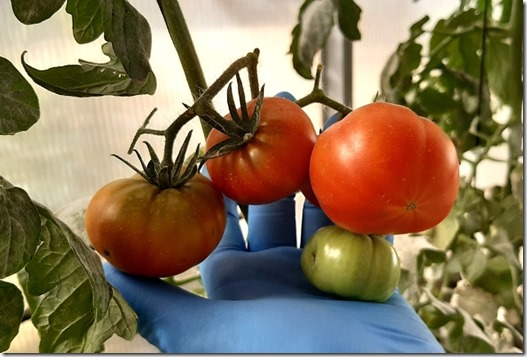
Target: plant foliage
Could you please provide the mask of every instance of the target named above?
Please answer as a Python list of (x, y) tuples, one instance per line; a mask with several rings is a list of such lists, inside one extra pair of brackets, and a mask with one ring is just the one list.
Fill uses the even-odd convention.
[(360, 18), (361, 8), (352, 0), (306, 0), (302, 5), (299, 11), (298, 18), (298, 22), (292, 32), (292, 41), (289, 52), (292, 56), (293, 65), (298, 74), (307, 79), (313, 79), (311, 70), (314, 57), (324, 46), (328, 39), (335, 24), (337, 24), (339, 29), (348, 40), (359, 40), (361, 36), (358, 26), (358, 22)]
[[(430, 26), (428, 16), (411, 25), (408, 41), (400, 43), (385, 65), (381, 80), (381, 94), (388, 101), (408, 106), (418, 113), (435, 121), (449, 135), (456, 145), (460, 162), (468, 168), (468, 174), (463, 177), (458, 199), (449, 217), (431, 231), (422, 233), (435, 248), (420, 251), (416, 260), (418, 289), (405, 289), (405, 294), (448, 352), (462, 353), (517, 352), (523, 350), (523, 268), (521, 260), (523, 252), (523, 163), (521, 106), (522, 102), (522, 2), (514, 0), (503, 0), (498, 2), (464, 0), (452, 15)], [(477, 184), (481, 174), (481, 166), (488, 160), (500, 163), (504, 174), (503, 183), (487, 188)], [(507, 152), (505, 159), (495, 155), (500, 148)]]

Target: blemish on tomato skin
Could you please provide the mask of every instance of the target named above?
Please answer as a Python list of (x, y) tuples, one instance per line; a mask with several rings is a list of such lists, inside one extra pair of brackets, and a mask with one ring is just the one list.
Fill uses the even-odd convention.
[(407, 208), (406, 206), (407, 211), (411, 211), (415, 210), (417, 206), (415, 202), (410, 202), (407, 206)]

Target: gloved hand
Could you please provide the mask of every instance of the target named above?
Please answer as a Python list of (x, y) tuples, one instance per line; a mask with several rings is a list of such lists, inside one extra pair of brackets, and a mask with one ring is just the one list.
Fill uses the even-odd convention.
[[(117, 288), (139, 316), (138, 324), (140, 334), (163, 352), (202, 353), (283, 353), (287, 352), (304, 353), (369, 353), (427, 353), (444, 351), (427, 327), (403, 297), (397, 291), (386, 303), (340, 300), (314, 289), (304, 277), (300, 264), (301, 249), (297, 247), (295, 202), (292, 196), (267, 205), (249, 206), (247, 248), (240, 226), (236, 203), (226, 197), (227, 224), (223, 237), (217, 248), (199, 267), (208, 298), (203, 298), (157, 279), (135, 277), (120, 272), (106, 263), (105, 270), (108, 281)], [(303, 210), (300, 237), (301, 248), (319, 227), (332, 224), (321, 210), (306, 201)]]

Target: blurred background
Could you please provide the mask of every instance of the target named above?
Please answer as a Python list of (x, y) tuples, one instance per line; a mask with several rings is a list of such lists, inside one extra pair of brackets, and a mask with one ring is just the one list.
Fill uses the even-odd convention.
[[(128, 0), (148, 21), (152, 30), (153, 44), (150, 64), (157, 77), (157, 92), (153, 95), (125, 97), (73, 98), (50, 93), (32, 82), (23, 69), (20, 59), (22, 52), (27, 51), (25, 58), (28, 64), (38, 69), (76, 63), (80, 59), (104, 63), (107, 59), (101, 52), (102, 38), (90, 44), (80, 45), (74, 41), (71, 31), (71, 17), (63, 8), (45, 22), (29, 26), (21, 24), (12, 13), (10, 1), (0, 1), (0, 55), (11, 61), (32, 84), (39, 98), (41, 110), (40, 120), (28, 131), (0, 138), (0, 174), (12, 183), (25, 189), (32, 198), (58, 213), (82, 235), (83, 209), (93, 193), (109, 181), (134, 174), (129, 168), (109, 155), (117, 154), (135, 163), (135, 156), (129, 157), (126, 152), (136, 131), (154, 108), (159, 108), (150, 123), (151, 128), (165, 129), (184, 109), (182, 104), (192, 102), (177, 55), (155, 1)], [(289, 50), (292, 29), (296, 23), (302, 0), (180, 0), (181, 5), (208, 83), (212, 83), (231, 62), (256, 48), (260, 48), (259, 74), (260, 84), (265, 84), (266, 96), (286, 90), (298, 98), (312, 91), (313, 81), (301, 78), (293, 69)], [(381, 71), (398, 44), (408, 38), (410, 25), (428, 13), (432, 21), (451, 14), (459, 5), (459, 0), (384, 0), (380, 1), (357, 1), (362, 10), (359, 26), (363, 38), (349, 46), (337, 30), (333, 32), (326, 50), (314, 60), (325, 65), (323, 86), (330, 96), (355, 108), (370, 103), (379, 91)], [(7, 352), (33, 353), (38, 351), (38, 336), (30, 322), (25, 324)], [(155, 348), (139, 337), (130, 342), (114, 337), (108, 341), (106, 352), (157, 352)], [(478, 184), (484, 187), (502, 183), (503, 176), (497, 163), (489, 161), (480, 167), (486, 172), (478, 177)], [(321, 127), (326, 114), (318, 104), (305, 107), (317, 130)], [(187, 131), (194, 129), (192, 147), (203, 140), (198, 120), (194, 120), (185, 127), (176, 143), (181, 143)], [(228, 110), (221, 94), (214, 103), (220, 114)], [(163, 143), (158, 137), (144, 137), (157, 149), (161, 150)], [(139, 151), (146, 155), (146, 149), (138, 144)], [(297, 203), (302, 205), (302, 196)]]

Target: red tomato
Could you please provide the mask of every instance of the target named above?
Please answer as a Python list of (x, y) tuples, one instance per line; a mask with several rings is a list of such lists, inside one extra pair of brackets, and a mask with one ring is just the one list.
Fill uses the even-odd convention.
[[(316, 132), (310, 119), (300, 106), (289, 100), (277, 97), (268, 97), (263, 99), (260, 115), (261, 122), (253, 138), (242, 147), (228, 154), (207, 161), (206, 166), (213, 182), (224, 194), (237, 202), (245, 204), (263, 204), (278, 200), (296, 192), (308, 180), (310, 156), (316, 139)], [(206, 150), (229, 137), (214, 128), (207, 137)], [(247, 103), (248, 112), (251, 117), (254, 110), (256, 99)], [(231, 119), (230, 115), (226, 115), (226, 119)]]
[(315, 206), (320, 207), (320, 205), (316, 196), (312, 188), (312, 186), (310, 180), (309, 180), (301, 187), (301, 191), (305, 198), (305, 199)]
[(199, 174), (197, 174), (180, 188), (161, 189), (141, 178), (128, 178), (116, 180), (104, 186), (95, 193), (88, 206), (85, 219), (86, 229), (94, 249), (114, 266), (124, 272), (137, 275), (159, 277), (176, 275), (200, 263), (213, 251), (221, 239), (226, 223), (226, 215), (223, 197), (210, 180)]
[(376, 102), (357, 109), (329, 128), (319, 136), (311, 157), (310, 176), (312, 186), (322, 209), (335, 224), (352, 232), (367, 234), (398, 234), (423, 231), (436, 225), (444, 219), (450, 211), (457, 197), (459, 185), (459, 163), (454, 145), (447, 135), (433, 122), (419, 116), (406, 107), (382, 102)]

